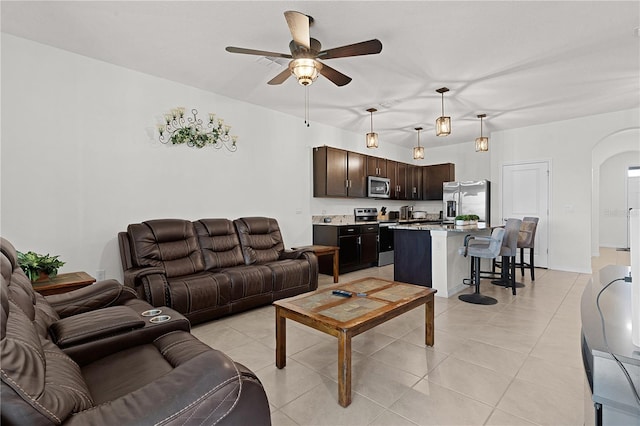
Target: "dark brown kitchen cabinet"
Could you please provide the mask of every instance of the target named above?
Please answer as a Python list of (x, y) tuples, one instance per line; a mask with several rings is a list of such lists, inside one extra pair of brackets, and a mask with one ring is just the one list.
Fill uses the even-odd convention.
[(445, 164), (432, 165), (423, 167), (423, 187), (424, 200), (442, 200), (443, 196), (443, 182), (455, 181), (455, 165), (452, 163), (443, 163)]
[(401, 200), (412, 199), (407, 197), (411, 194), (410, 193), (407, 186), (407, 176), (409, 165), (405, 163), (398, 162), (390, 160), (387, 160), (387, 176), (390, 180), (391, 193), (390, 196), (391, 199)]
[(406, 195), (409, 200), (423, 200), (423, 167), (412, 165), (408, 166), (407, 174)]
[(313, 149), (314, 197), (366, 197), (366, 156), (362, 154), (324, 146)]
[[(378, 230), (379, 228), (377, 224), (370, 224), (366, 225), (313, 225), (313, 245), (322, 245), (335, 246), (339, 247), (339, 274), (375, 266), (376, 266), (378, 255)], [(324, 274), (333, 275), (332, 258), (328, 256), (318, 257), (319, 271)]]
[(375, 157), (371, 156), (367, 156), (367, 176), (387, 177), (387, 160), (383, 158)]

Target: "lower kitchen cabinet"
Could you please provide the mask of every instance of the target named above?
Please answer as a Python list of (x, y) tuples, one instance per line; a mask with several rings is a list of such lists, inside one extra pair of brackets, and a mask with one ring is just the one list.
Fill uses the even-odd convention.
[[(340, 274), (370, 267), (377, 265), (378, 251), (378, 232), (379, 228), (377, 224), (365, 224), (361, 225), (313, 225), (313, 245), (322, 245), (337, 246), (340, 248), (339, 255), (339, 272)], [(332, 275), (333, 271), (331, 259), (327, 256), (318, 258), (319, 268), (320, 273)]]

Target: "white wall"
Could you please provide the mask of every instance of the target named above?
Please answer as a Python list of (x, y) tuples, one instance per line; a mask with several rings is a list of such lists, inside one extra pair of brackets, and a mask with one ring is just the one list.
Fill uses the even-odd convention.
[(551, 175), (549, 241), (549, 268), (590, 273), (590, 267), (592, 227), (591, 223), (592, 195), (592, 152), (597, 145), (608, 136), (624, 129), (640, 129), (640, 111), (636, 109), (628, 110), (516, 129), (495, 132), (491, 134), (492, 176), (494, 200), (492, 215), (496, 224), (500, 215), (499, 185), (499, 172), (504, 163), (537, 160), (551, 160), (552, 166)]
[[(311, 147), (326, 144), (345, 146), (361, 143), (365, 136), (314, 123), (308, 129), (301, 119), (283, 114), (18, 38), (2, 34), (2, 80), (1, 235), (11, 241), (18, 250), (57, 254), (67, 263), (61, 271), (84, 270), (93, 275), (102, 268), (108, 277), (120, 278), (122, 274), (116, 237), (129, 224), (149, 219), (174, 217), (193, 220), (205, 217), (271, 216), (279, 220), (287, 247), (311, 243)], [(214, 111), (233, 127), (231, 131), (239, 136), (237, 153), (164, 145), (157, 142), (155, 128), (164, 113), (176, 106), (198, 109), (202, 116)]]

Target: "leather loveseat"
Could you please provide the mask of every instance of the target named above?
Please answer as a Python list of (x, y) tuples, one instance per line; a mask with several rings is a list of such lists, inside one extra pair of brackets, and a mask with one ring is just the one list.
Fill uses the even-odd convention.
[(222, 353), (207, 346), (189, 333), (190, 323), (177, 312), (165, 307), (159, 309), (172, 318), (163, 323), (155, 323), (141, 313), (152, 308), (149, 304), (137, 298), (135, 292), (113, 280), (103, 281), (68, 293), (46, 297), (34, 292), (29, 280), (18, 265), (15, 249), (7, 240), (0, 238), (0, 289), (1, 425), (113, 425), (270, 424), (270, 410), (265, 392), (257, 377), (245, 367), (234, 362)]
[(127, 231), (118, 234), (125, 284), (136, 289), (140, 297), (155, 306), (169, 306), (183, 314), (193, 323), (205, 321), (268, 304), (276, 300), (315, 290), (318, 284), (318, 269), (316, 255), (310, 250), (285, 250), (283, 241), (277, 221), (273, 218), (259, 217), (245, 217), (233, 221), (226, 219), (202, 219), (194, 222), (180, 219), (167, 219), (151, 220), (127, 226)]

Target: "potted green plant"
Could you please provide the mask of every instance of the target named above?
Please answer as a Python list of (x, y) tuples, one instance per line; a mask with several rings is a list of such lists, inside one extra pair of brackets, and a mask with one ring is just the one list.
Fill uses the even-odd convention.
[(470, 215), (459, 215), (455, 217), (455, 224), (459, 226), (468, 225), (477, 225), (478, 219), (479, 221), (479, 216), (472, 214)]
[(18, 251), (17, 254), (18, 264), (32, 282), (45, 280), (49, 278), (53, 278), (58, 274), (58, 269), (66, 263), (59, 260), (58, 255), (54, 256), (50, 256), (49, 254), (41, 255), (31, 251), (24, 253)]

